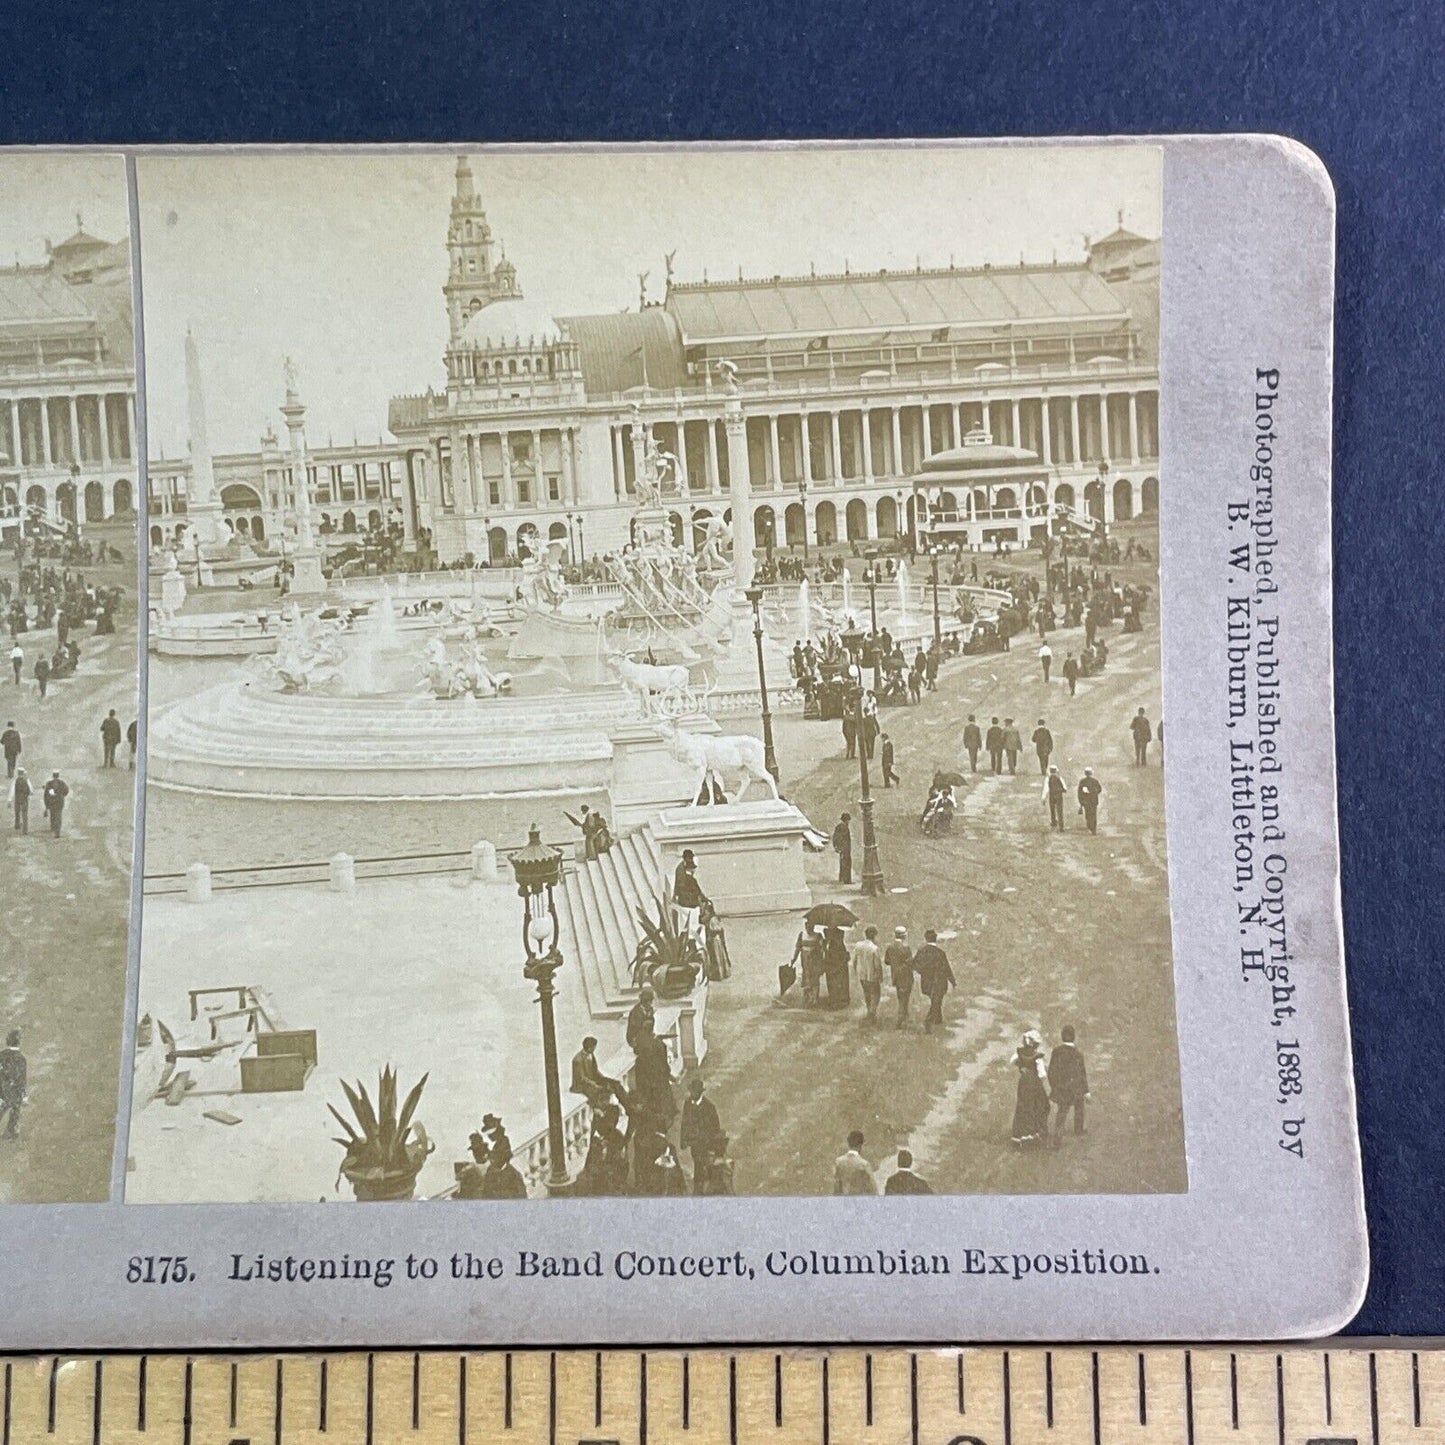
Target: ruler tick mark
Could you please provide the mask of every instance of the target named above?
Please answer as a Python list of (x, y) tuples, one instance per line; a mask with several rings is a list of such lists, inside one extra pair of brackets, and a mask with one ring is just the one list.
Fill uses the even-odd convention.
[(190, 1445), (193, 1429), (193, 1361), (187, 1357), (184, 1374), (184, 1391), (182, 1423), (183, 1427), (183, 1445)]
[(1286, 1427), (1286, 1415), (1283, 1358), (1282, 1354), (1276, 1354), (1276, 1394), (1278, 1433), (1278, 1445), (1285, 1445)]
[(1323, 1373), (1326, 1425), (1332, 1425), (1333, 1421), (1332, 1396), (1331, 1362), (1330, 1353), (1326, 1350), (1323, 1355)]
[(414, 1353), (412, 1364), (412, 1428), (414, 1432), (420, 1429), (420, 1353)]
[(782, 1374), (781, 1354), (774, 1354), (774, 1400), (775, 1428), (781, 1428), (783, 1421)]
[[(147, 1431), (147, 1421), (146, 1417), (147, 1399), (148, 1356), (142, 1355), (139, 1361), (137, 1395), (137, 1431), (143, 1432)], [(235, 1426), (234, 1392), (230, 1425)], [(233, 1363), (232, 1370), (234, 1379), (235, 1366)]]
[(865, 1425), (870, 1429), (873, 1425), (873, 1357), (871, 1352), (865, 1355), (864, 1372)]
[(599, 1350), (594, 1356), (594, 1428), (600, 1428), (602, 1424), (603, 1408), (603, 1371), (602, 1354)]
[(1141, 1427), (1147, 1427), (1148, 1419), (1146, 1368), (1144, 1352), (1139, 1352), (1137, 1356), (1138, 1370), (1138, 1384), (1139, 1422)]
[(957, 1406), (959, 1415), (966, 1413), (965, 1355), (961, 1349), (957, 1357)]
[[(458, 1382), (459, 1400), (458, 1425), (459, 1445), (466, 1445), (467, 1435), (467, 1397), (468, 1375), (467, 1358), (464, 1353), (460, 1358), (460, 1364)], [(507, 1415), (506, 1426), (511, 1427), (510, 1368), (511, 1354), (507, 1356), (508, 1368)]]
[(822, 1359), (821, 1382), (821, 1398), (822, 1420), (821, 1425), (822, 1445), (830, 1445), (830, 1420), (829, 1361), (826, 1355)]
[(1421, 1397), (1418, 1353), (1412, 1351), (1411, 1358), (1413, 1409), (1413, 1426), (1418, 1429), (1421, 1425)]
[(1186, 1349), (1185, 1356), (1185, 1396), (1186, 1418), (1186, 1435), (1187, 1445), (1195, 1445), (1194, 1401), (1192, 1365), (1192, 1353)]
[(1376, 1352), (1371, 1351), (1368, 1358), (1370, 1416), (1372, 1445), (1379, 1445), (1380, 1437), (1377, 1380)]
[(365, 1445), (373, 1445), (374, 1439), (374, 1354), (368, 1352), (367, 1359), (365, 1427)]
[(557, 1437), (557, 1360), (556, 1351), (551, 1351), (549, 1357), (549, 1445), (556, 1445)]
[(639, 1391), (640, 1410), (639, 1421), (639, 1445), (646, 1445), (648, 1430), (648, 1397), (647, 1356), (645, 1352), (640, 1356)]
[(1009, 1351), (1005, 1350), (1003, 1354), (1002, 1365), (1003, 1411), (1003, 1427), (1004, 1445), (1012, 1445), (1012, 1425), (1011, 1378), (1011, 1363)]
[(4, 1372), (3, 1399), (3, 1420), (0, 1420), (0, 1441), (5, 1445), (11, 1445), (12, 1423), (12, 1363), (6, 1362)]
[(58, 1357), (52, 1357), (49, 1374), (48, 1397), (48, 1414), (47, 1433), (54, 1434), (56, 1429), (57, 1393), (59, 1362)]
[(282, 1445), (284, 1391), (283, 1374), (283, 1362), (279, 1357), (276, 1362), (275, 1382), (274, 1417), (274, 1437), (275, 1445)]
[(1053, 1360), (1051, 1351), (1045, 1351), (1045, 1390), (1046, 1426), (1050, 1429), (1054, 1428)]
[(685, 1431), (690, 1429), (690, 1355), (684, 1354), (682, 1362), (682, 1398), (681, 1402), (682, 1416), (682, 1427)]
[(1091, 1356), (1092, 1427), (1094, 1445), (1101, 1445), (1100, 1369), (1098, 1352), (1094, 1351)]
[(318, 1415), (318, 1433), (327, 1433), (328, 1377), (328, 1362), (324, 1357), (319, 1365)]
[(727, 1372), (727, 1437), (731, 1445), (737, 1445), (737, 1355), (728, 1355)]
[(1235, 1353), (1229, 1355), (1230, 1367), (1231, 1423), (1233, 1429), (1237, 1431), (1239, 1427), (1239, 1408), (1237, 1370), (1237, 1359)]
[(98, 1356), (94, 1363), (94, 1391), (92, 1425), (93, 1445), (101, 1445), (102, 1428), (103, 1360)]
[(513, 1355), (509, 1352), (505, 1355), (504, 1368), (504, 1428), (509, 1430), (513, 1428)]
[(910, 1425), (912, 1445), (918, 1445), (920, 1424), (919, 1414), (918, 1361), (916, 1353), (910, 1352)]

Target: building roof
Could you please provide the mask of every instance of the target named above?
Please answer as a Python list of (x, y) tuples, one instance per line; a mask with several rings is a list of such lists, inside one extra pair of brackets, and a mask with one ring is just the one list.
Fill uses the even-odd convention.
[(688, 384), (682, 352), (682, 341), (675, 318), (664, 307), (649, 307), (639, 312), (557, 318), (565, 331), (579, 347), (585, 390), (589, 398), (611, 396), (643, 385), (644, 379), (652, 389), (671, 390)]
[(1091, 243), (1089, 249), (1091, 253), (1103, 249), (1120, 250), (1149, 244), (1149, 239), (1127, 229), (1120, 224), (1113, 232)]
[(917, 478), (925, 486), (956, 478), (960, 473), (1013, 467), (1036, 466), (1039, 461), (1038, 455), (1032, 450), (989, 442), (966, 442), (964, 446), (937, 452), (923, 462)]
[(0, 328), (21, 327), (34, 330), (58, 327), (68, 330), (83, 329), (86, 323), (95, 321), (93, 313), (75, 289), (56, 272), (48, 268), (26, 267), (0, 271)]
[(868, 331), (909, 331), (1076, 320), (1126, 320), (1126, 307), (1099, 276), (1083, 265), (956, 269), (714, 283), (689, 283), (672, 287), (666, 304), (688, 342), (800, 334), (808, 337)]

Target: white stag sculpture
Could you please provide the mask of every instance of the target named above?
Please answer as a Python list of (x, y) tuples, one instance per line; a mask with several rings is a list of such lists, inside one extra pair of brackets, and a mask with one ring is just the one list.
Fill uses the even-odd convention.
[[(712, 783), (716, 781), (728, 802), (740, 803), (754, 780), (765, 785), (773, 799), (779, 798), (776, 782), (766, 768), (764, 747), (761, 741), (748, 735), (712, 735), (687, 732), (674, 727), (667, 730), (669, 751), (676, 760), (692, 769), (696, 775), (692, 793), (693, 806), (712, 795)], [(727, 793), (727, 781), (730, 776), (737, 776), (738, 784), (735, 793)]]
[(626, 654), (612, 654), (610, 660), (625, 688), (636, 694), (644, 711), (650, 710), (652, 694), (667, 695), (682, 695), (690, 685), (689, 669), (681, 664), (662, 666), (638, 662)]

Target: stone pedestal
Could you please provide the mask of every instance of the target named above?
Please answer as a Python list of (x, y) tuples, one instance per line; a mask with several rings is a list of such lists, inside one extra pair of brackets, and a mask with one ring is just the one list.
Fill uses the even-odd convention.
[(326, 584), (322, 572), (320, 554), (314, 551), (303, 550), (290, 554), (294, 569), (290, 584), (290, 595), (297, 596), (315, 595), (325, 591)]
[(756, 801), (664, 809), (651, 824), (662, 855), (663, 876), (671, 880), (684, 849), (691, 849), (697, 858), (699, 884), (723, 917), (784, 912), (808, 908), (812, 902), (804, 871), (804, 834), (816, 831), (801, 810), (784, 800), (760, 799)]

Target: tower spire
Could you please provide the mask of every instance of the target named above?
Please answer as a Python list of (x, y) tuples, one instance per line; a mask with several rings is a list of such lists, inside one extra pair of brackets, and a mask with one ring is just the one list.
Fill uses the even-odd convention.
[(466, 322), (472, 314), (495, 301), (521, 298), (515, 269), (505, 257), (494, 258), (494, 237), (477, 189), (469, 158), (462, 154), (457, 160), (447, 239), (450, 271), (444, 288), (452, 348), (460, 344)]

